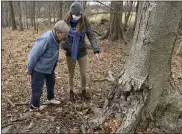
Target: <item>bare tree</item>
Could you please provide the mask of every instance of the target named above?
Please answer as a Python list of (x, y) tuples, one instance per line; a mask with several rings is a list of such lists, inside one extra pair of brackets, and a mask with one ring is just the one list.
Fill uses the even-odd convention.
[(127, 5), (127, 9), (125, 11), (125, 22), (123, 28), (125, 30), (126, 30), (128, 22), (132, 9), (133, 5), (133, 1), (126, 2), (129, 3)]
[(28, 29), (29, 28), (28, 23), (28, 12), (27, 1), (25, 1), (25, 8), (26, 20), (26, 28)]
[(2, 16), (1, 17), (2, 27), (5, 27), (9, 25), (8, 18), (9, 14), (8, 16), (9, 12), (8, 5), (9, 7), (8, 2), (4, 1), (2, 1)]
[(82, 1), (84, 0), (80, 1), (80, 2), (82, 6), (83, 11), (85, 11), (86, 7), (87, 1)]
[[(111, 7), (115, 9), (116, 11), (115, 13), (111, 8), (110, 11), (110, 32), (109, 36), (111, 40), (116, 40), (121, 38), (122, 36), (122, 32), (120, 26), (122, 22), (122, 13), (123, 2), (116, 1), (112, 1), (111, 3)], [(120, 20), (121, 22), (119, 22)]]
[(63, 16), (63, 3), (64, 2), (60, 1), (56, 4), (58, 4), (58, 12), (57, 16), (58, 20), (61, 20)]
[(16, 24), (14, 12), (13, 5), (12, 1), (9, 1), (9, 5), (10, 13), (10, 18), (11, 22), (12, 30), (16, 30), (17, 29)]
[(136, 12), (135, 19), (133, 27), (133, 32), (135, 29), (137, 20), (137, 16), (139, 11), (139, 2), (138, 0), (136, 7)]
[(19, 10), (18, 9), (19, 14), (18, 12), (19, 16), (19, 31), (23, 31), (22, 17), (22, 13), (20, 3), (20, 1), (17, 1), (18, 8)]
[(171, 76), (171, 61), (174, 45), (175, 43), (181, 17), (180, 13), (182, 8), (182, 2), (176, 2), (170, 1), (164, 2), (146, 1), (140, 3), (139, 6), (141, 6), (141, 13), (138, 17), (134, 36), (131, 50), (128, 58), (120, 74), (118, 74), (118, 79), (114, 80), (113, 87), (110, 91), (108, 98), (105, 102), (103, 109), (96, 113), (101, 113), (96, 115), (97, 117), (92, 119), (89, 123), (90, 127), (98, 126), (103, 123), (108, 116), (112, 115), (118, 117), (120, 125), (117, 129), (116, 133), (134, 133), (137, 127), (139, 126), (143, 128), (152, 127), (158, 127), (165, 130), (179, 133), (182, 127), (182, 123), (180, 123), (182, 119), (182, 92), (176, 86)]

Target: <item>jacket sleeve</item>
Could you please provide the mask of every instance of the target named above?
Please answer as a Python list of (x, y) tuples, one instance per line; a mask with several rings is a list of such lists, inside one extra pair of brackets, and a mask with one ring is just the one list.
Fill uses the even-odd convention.
[(87, 26), (86, 30), (86, 34), (90, 42), (93, 49), (94, 53), (99, 53), (100, 51), (99, 46), (98, 48), (97, 40), (93, 31), (88, 20), (88, 19), (85, 18), (86, 24), (86, 28)]
[(47, 40), (45, 39), (38, 39), (35, 43), (29, 54), (28, 59), (27, 70), (33, 70), (37, 62), (37, 61), (42, 54), (43, 54), (47, 47)]

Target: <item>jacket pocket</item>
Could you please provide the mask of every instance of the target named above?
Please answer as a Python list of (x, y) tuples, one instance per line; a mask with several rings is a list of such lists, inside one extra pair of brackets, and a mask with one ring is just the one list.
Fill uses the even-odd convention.
[(46, 52), (45, 50), (44, 56), (47, 57), (53, 57), (53, 54), (52, 50), (47, 50)]

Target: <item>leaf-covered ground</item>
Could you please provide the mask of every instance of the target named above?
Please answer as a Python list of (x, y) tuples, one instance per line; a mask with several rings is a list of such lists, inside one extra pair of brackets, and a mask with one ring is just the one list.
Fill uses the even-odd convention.
[[(2, 93), (6, 95), (14, 104), (23, 103), (26, 105), (16, 105), (13, 109), (6, 100), (2, 98), (2, 110), (1, 114), (2, 124), (2, 128), (5, 128), (4, 133), (7, 129), (9, 133), (53, 133), (80, 132), (80, 125), (83, 124), (83, 120), (86, 120), (93, 116), (93, 107), (102, 107), (105, 99), (109, 90), (111, 90), (111, 85), (108, 81), (104, 80), (108, 75), (108, 71), (112, 71), (115, 75), (119, 73), (124, 63), (129, 51), (130, 46), (117, 42), (111, 42), (106, 40), (98, 42), (102, 52), (100, 60), (96, 60), (91, 49), (88, 50), (89, 61), (89, 65), (87, 73), (88, 82), (87, 89), (91, 95), (92, 99), (88, 102), (82, 102), (79, 97), (80, 89), (80, 81), (79, 68), (78, 63), (75, 70), (75, 77), (74, 81), (75, 87), (75, 91), (77, 95), (77, 100), (74, 104), (69, 101), (68, 76), (68, 72), (64, 52), (63, 50), (60, 50), (60, 56), (58, 65), (56, 69), (56, 81), (55, 92), (56, 98), (60, 100), (61, 104), (57, 106), (49, 105), (40, 112), (33, 115), (29, 117), (29, 102), (31, 93), (31, 89), (29, 84), (28, 77), (25, 72), (26, 71), (25, 67), (27, 63), (27, 57), (30, 50), (34, 42), (38, 35), (42, 33), (47, 30), (42, 30), (37, 34), (31, 30), (25, 30), (21, 32), (17, 31), (12, 31), (7, 28), (2, 30)], [(182, 81), (182, 58), (179, 56), (173, 56), (172, 68), (174, 79), (179, 86)], [(46, 104), (46, 89), (44, 86), (41, 102)], [(118, 121), (115, 118), (111, 124), (115, 121), (116, 125)], [(102, 130), (103, 133), (108, 131)]]

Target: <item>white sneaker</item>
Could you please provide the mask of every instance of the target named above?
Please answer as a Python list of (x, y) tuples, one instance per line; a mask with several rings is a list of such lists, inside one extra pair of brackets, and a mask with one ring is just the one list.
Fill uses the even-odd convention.
[(61, 102), (55, 99), (50, 99), (52, 100), (48, 100), (46, 101), (50, 104), (54, 104), (59, 105)]
[(29, 112), (36, 112), (40, 109), (39, 108), (32, 105), (31, 105), (29, 109)]

